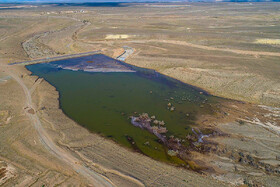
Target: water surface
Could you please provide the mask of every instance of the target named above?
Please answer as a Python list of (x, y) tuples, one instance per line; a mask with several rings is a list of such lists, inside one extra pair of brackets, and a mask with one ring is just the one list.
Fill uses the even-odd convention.
[[(100, 68), (101, 61), (124, 64), (103, 55), (94, 55), (89, 57), (83, 57), (46, 63), (32, 65), (26, 66), (33, 74), (43, 78), (56, 87), (60, 95), (59, 101), (61, 107), (65, 114), (78, 123), (93, 132), (95, 132), (112, 139), (122, 145), (135, 149), (144, 154), (159, 160), (177, 163), (181, 161), (177, 157), (172, 157), (167, 154), (167, 149), (158, 141), (157, 137), (144, 130), (133, 126), (130, 122), (129, 116), (133, 116), (144, 112), (155, 116), (159, 120), (164, 120), (168, 131), (167, 136), (173, 135), (181, 139), (185, 138), (187, 134), (193, 133), (190, 125), (195, 125), (195, 121), (198, 116), (202, 114), (213, 114), (213, 109), (210, 103), (217, 103), (217, 98), (209, 95), (201, 90), (162, 75), (154, 71), (127, 65), (126, 68), (130, 68), (137, 72), (86, 72), (75, 69), (76, 71), (69, 70), (72, 68), (61, 69), (67, 65), (67, 63), (71, 65), (81, 63), (88, 62), (90, 57), (91, 63), (97, 63)], [(168, 110), (168, 103), (175, 107), (174, 111)], [(129, 136), (136, 144), (131, 144), (131, 141), (127, 141)]]

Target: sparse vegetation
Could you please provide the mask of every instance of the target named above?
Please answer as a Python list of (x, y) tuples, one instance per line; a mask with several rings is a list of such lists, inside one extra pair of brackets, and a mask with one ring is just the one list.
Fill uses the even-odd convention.
[[(32, 88), (36, 79), (22, 66), (4, 66), (9, 63), (58, 55), (100, 50), (107, 55), (116, 57), (123, 53), (123, 46), (132, 47), (136, 51), (127, 59), (127, 63), (156, 70), (164, 74), (206, 90), (215, 95), (265, 105), (278, 106), (280, 102), (279, 49), (280, 3), (184, 3), (129, 4), (129, 6), (102, 7), (86, 6), (58, 6), (50, 4), (46, 6), (24, 6), (20, 8), (13, 4), (13, 9), (0, 9), (0, 71), (6, 74), (12, 73), (25, 83), (28, 89)], [(120, 185), (125, 184), (129, 186), (148, 184), (156, 186), (225, 186), (225, 182), (234, 185), (246, 185), (279, 186), (280, 180), (277, 166), (272, 172), (270, 165), (279, 166), (279, 158), (275, 154), (279, 149), (279, 135), (267, 129), (267, 125), (279, 124), (279, 114), (259, 109), (258, 106), (240, 103), (228, 106), (230, 115), (217, 115), (207, 121), (200, 119), (193, 119), (191, 115), (186, 114), (186, 118), (192, 121), (200, 120), (199, 125), (207, 125), (205, 132), (213, 132), (207, 129), (219, 129), (227, 134), (210, 140), (213, 147), (209, 148), (209, 154), (191, 153), (193, 159), (202, 164), (213, 166), (212, 173), (224, 173), (213, 178), (171, 166), (132, 152), (98, 135), (89, 132), (65, 116), (59, 108), (58, 92), (45, 81), (41, 82), (31, 96), (36, 110), (30, 112), (38, 115), (49, 137), (60, 147), (68, 153), (77, 157), (76, 165), (87, 163), (87, 167), (104, 174), (113, 182)], [(51, 154), (41, 142), (24, 109), (26, 105), (26, 96), (19, 84), (13, 79), (0, 82), (0, 159), (8, 163), (6, 167), (12, 165), (16, 174), (11, 176), (4, 185), (9, 186), (21, 185), (48, 186), (62, 185), (87, 186), (88, 182), (63, 161)], [(251, 166), (251, 162), (244, 159), (239, 162), (239, 149), (247, 155), (254, 155), (262, 169)], [(249, 113), (246, 123), (236, 118), (243, 113)], [(176, 106), (175, 111), (181, 106), (171, 99), (166, 102)], [(196, 164), (190, 160), (189, 167), (198, 169)], [(153, 146), (153, 142), (140, 144), (147, 147)], [(184, 164), (182, 160), (175, 157), (175, 163)], [(0, 177), (8, 175), (1, 169)], [(262, 116), (258, 122), (254, 114)], [(189, 139), (195, 139), (190, 134)], [(183, 143), (189, 146), (189, 141)]]

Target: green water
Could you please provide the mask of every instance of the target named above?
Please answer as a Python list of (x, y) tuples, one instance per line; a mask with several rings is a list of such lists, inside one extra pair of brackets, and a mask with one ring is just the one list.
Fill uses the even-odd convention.
[[(60, 105), (66, 115), (81, 125), (93, 132), (95, 132), (112, 139), (122, 145), (136, 149), (144, 154), (161, 161), (167, 161), (175, 163), (180, 163), (180, 159), (167, 155), (167, 149), (162, 144), (158, 142), (157, 137), (144, 130), (133, 126), (130, 122), (129, 116), (144, 112), (149, 114), (150, 116), (155, 115), (158, 120), (164, 120), (168, 131), (167, 136), (173, 135), (179, 138), (184, 139), (187, 134), (192, 132), (190, 125), (195, 125), (195, 119), (201, 114), (212, 114), (213, 110), (210, 105), (218, 100), (215, 97), (200, 93), (201, 91), (173, 79), (168, 78), (152, 71), (137, 68), (137, 73), (91, 73), (80, 71), (63, 70), (52, 66), (52, 63), (39, 64), (26, 66), (33, 74), (43, 78), (56, 87), (60, 94)], [(166, 108), (169, 101), (175, 107), (175, 111), (172, 112)], [(134, 146), (127, 140), (127, 136), (132, 137), (135, 142)], [(83, 58), (76, 58), (76, 62), (83, 61)], [(58, 63), (67, 63), (67, 59)], [(151, 145), (144, 145), (147, 141)]]

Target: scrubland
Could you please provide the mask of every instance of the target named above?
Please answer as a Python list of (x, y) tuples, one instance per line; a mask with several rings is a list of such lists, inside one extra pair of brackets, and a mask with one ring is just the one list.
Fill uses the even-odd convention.
[[(59, 6), (51, 5), (0, 10), (0, 148), (0, 185), (7, 186), (77, 185), (85, 186), (90, 184), (86, 177), (74, 171), (72, 166), (66, 164), (43, 144), (35, 127), (25, 111), (27, 103), (26, 94), (16, 80), (9, 75), (17, 76), (31, 92), (35, 112), (47, 133), (56, 145), (80, 161), (76, 164), (84, 165), (118, 186), (225, 186), (245, 184), (249, 185), (279, 186), (279, 172), (280, 159), (279, 144), (280, 62), (280, 47), (279, 43), (280, 33), (280, 3), (225, 3), (153, 4), (145, 3), (141, 4), (122, 4), (110, 7), (78, 6)], [(58, 94), (54, 87), (32, 75), (22, 66), (8, 66), (7, 63), (96, 50), (115, 58), (123, 53), (123, 46), (132, 47), (135, 52), (125, 61), (134, 65), (157, 70), (161, 73), (206, 90), (212, 94), (232, 99), (221, 106), (221, 112), (216, 116), (201, 116), (197, 123), (201, 126), (217, 130), (226, 135), (207, 138), (214, 143), (211, 152), (204, 154), (193, 152), (192, 157), (196, 163), (211, 168), (202, 174), (156, 161), (127, 149), (94, 133), (89, 132), (65, 116), (59, 107)]]

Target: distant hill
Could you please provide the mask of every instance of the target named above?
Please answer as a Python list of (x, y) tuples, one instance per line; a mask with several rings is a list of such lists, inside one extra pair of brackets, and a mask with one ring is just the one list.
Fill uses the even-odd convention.
[(280, 2), (280, 0), (0, 0), (0, 3), (61, 3), (69, 5), (72, 4), (83, 4), (88, 5), (92, 4), (93, 6), (94, 4), (96, 5), (99, 3), (142, 3), (165, 2)]

